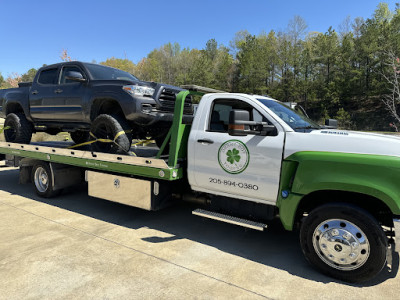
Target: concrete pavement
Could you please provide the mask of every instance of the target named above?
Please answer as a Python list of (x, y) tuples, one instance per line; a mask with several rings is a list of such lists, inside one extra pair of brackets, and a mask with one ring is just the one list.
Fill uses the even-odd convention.
[(322, 275), (310, 267), (304, 259), (299, 246), (297, 233), (285, 232), (278, 222), (273, 222), (267, 232), (259, 232), (190, 215), (191, 206), (172, 207), (158, 212), (149, 212), (86, 196), (85, 186), (67, 191), (57, 198), (50, 200), (41, 199), (35, 195), (30, 185), (18, 185), (18, 173), (16, 169), (2, 167), (0, 174), (0, 299), (185, 299), (197, 298), (206, 299), (352, 299), (398, 299), (400, 288), (399, 276), (396, 269), (391, 273), (386, 270), (375, 280), (361, 285), (351, 285), (342, 283)]

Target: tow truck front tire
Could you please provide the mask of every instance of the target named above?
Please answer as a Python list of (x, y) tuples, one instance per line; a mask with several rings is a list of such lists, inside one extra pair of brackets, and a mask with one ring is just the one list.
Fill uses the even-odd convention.
[(343, 281), (352, 283), (365, 281), (374, 277), (383, 269), (386, 264), (386, 260), (388, 248), (388, 242), (382, 228), (374, 217), (369, 213), (363, 209), (356, 206), (345, 203), (331, 203), (316, 208), (303, 220), (300, 231), (300, 242), (302, 250), (307, 260), (324, 274)]

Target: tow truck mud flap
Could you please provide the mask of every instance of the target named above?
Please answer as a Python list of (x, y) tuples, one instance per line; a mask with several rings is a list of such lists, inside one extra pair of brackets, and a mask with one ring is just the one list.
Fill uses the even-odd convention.
[(170, 205), (172, 202), (171, 192), (169, 188), (166, 184), (161, 184), (157, 181), (153, 180), (146, 180), (98, 172), (91, 171), (87, 170), (85, 176), (88, 183), (88, 194), (91, 196), (119, 203), (147, 210), (158, 210)]
[(398, 218), (394, 218), (393, 220), (395, 231), (395, 251), (399, 253), (400, 253), (400, 219)]

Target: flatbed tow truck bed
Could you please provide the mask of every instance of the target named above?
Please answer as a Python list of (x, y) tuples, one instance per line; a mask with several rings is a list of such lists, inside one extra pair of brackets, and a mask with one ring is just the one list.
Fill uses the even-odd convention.
[(150, 146), (140, 146), (134, 147), (130, 150), (137, 156), (122, 155), (94, 152), (88, 150), (89, 146), (84, 149), (66, 149), (74, 144), (70, 142), (49, 142), (32, 143), (28, 145), (18, 144), (14, 143), (0, 142), (0, 152), (10, 158), (15, 157), (35, 159), (48, 162), (63, 164), (90, 169), (121, 173), (129, 175), (134, 175), (167, 180), (175, 180), (182, 171), (180, 168), (170, 168), (167, 163), (168, 161), (168, 156), (159, 158), (155, 158), (158, 152), (158, 148)]

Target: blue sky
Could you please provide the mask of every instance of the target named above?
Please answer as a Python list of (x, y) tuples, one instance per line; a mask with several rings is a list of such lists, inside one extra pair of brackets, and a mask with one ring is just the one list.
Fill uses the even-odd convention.
[[(124, 0), (102, 1), (76, 1), (38, 0), (32, 1), (0, 0), (0, 72), (5, 78), (13, 72), (24, 73), (32, 67), (38, 68), (43, 64), (59, 62), (62, 49), (67, 49), (71, 57), (76, 60), (101, 62), (110, 57), (127, 58), (136, 63), (154, 49), (168, 42), (177, 42), (183, 47), (203, 49), (207, 40), (214, 38), (227, 47), (237, 31), (246, 30), (255, 35), (263, 31), (284, 30), (289, 22), (295, 15), (299, 15), (305, 19), (308, 25), (308, 31), (317, 31), (324, 32), (332, 25), (335, 29), (348, 15), (353, 19), (358, 16), (366, 18), (371, 16), (380, 1), (366, 0), (291, 0), (284, 1), (274, 0), (221, 1), (215, 0), (195, 1), (130, 1)], [(390, 10), (394, 9), (396, 1), (384, 1), (389, 4)]]

